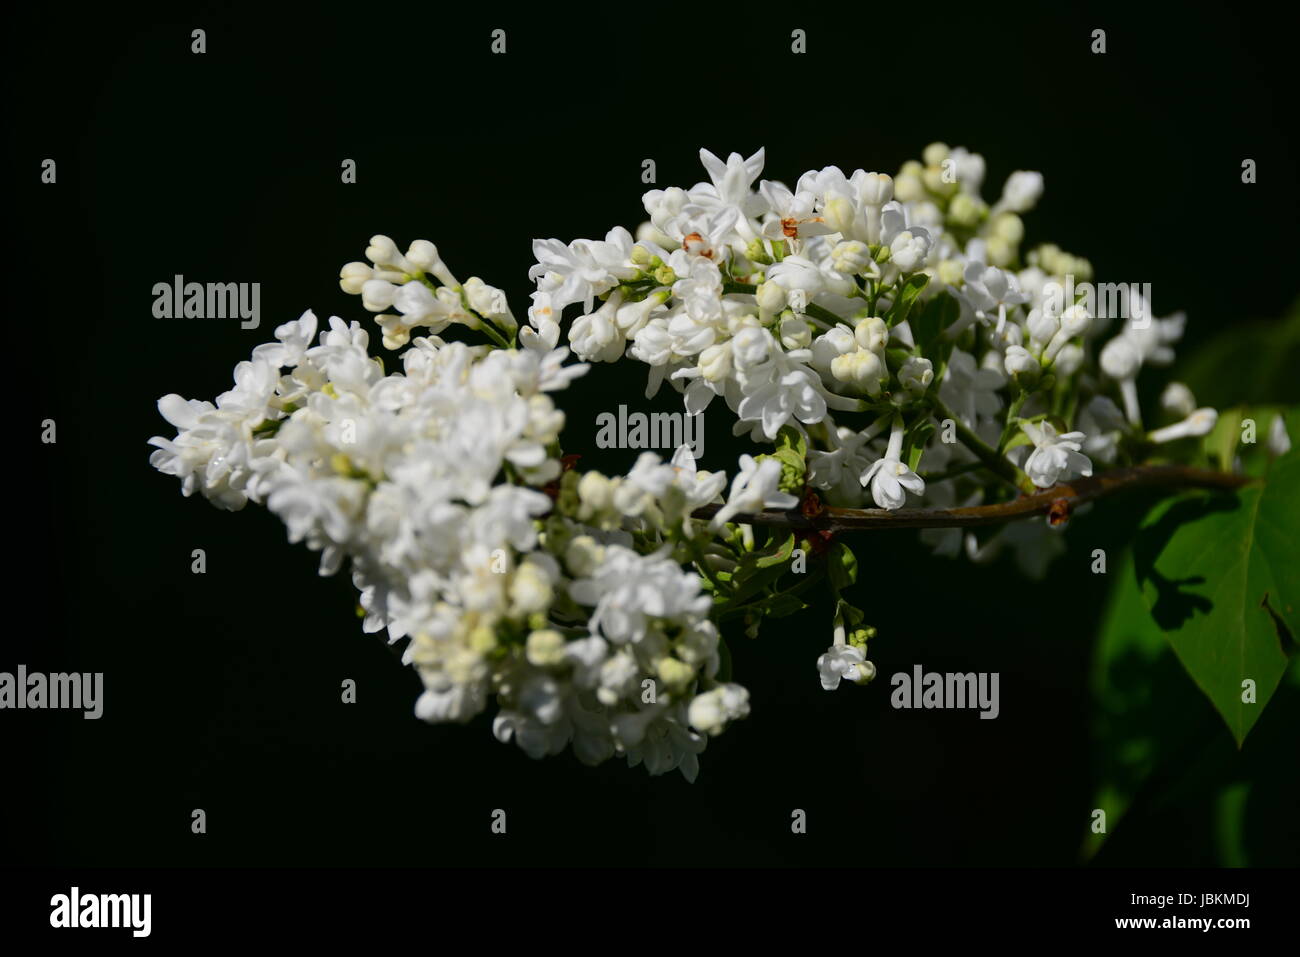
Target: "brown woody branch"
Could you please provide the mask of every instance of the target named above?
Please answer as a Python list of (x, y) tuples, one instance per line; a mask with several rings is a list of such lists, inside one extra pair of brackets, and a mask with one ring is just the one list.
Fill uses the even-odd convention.
[[(824, 507), (811, 517), (798, 511), (768, 511), (734, 516), (731, 520), (738, 523), (782, 526), (831, 532), (845, 532), (871, 529), (971, 527), (1000, 524), (1046, 514), (1052, 524), (1061, 524), (1080, 505), (1118, 492), (1140, 488), (1233, 490), (1251, 481), (1244, 476), (1181, 466), (1140, 466), (1112, 470), (1097, 476), (1060, 484), (1032, 495), (1025, 495), (1004, 503), (952, 509), (856, 509)], [(693, 511), (693, 518), (709, 519), (720, 509), (719, 505), (708, 505)]]

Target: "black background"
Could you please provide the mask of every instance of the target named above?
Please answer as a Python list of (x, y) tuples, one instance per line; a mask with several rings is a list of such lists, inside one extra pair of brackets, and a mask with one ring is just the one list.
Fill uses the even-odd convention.
[[(369, 321), (358, 300), (337, 289), (337, 268), (361, 256), (371, 233), (436, 241), (453, 271), (501, 285), (524, 316), (533, 237), (592, 237), (641, 222), (641, 160), (656, 160), (659, 187), (703, 179), (696, 153), (767, 150), (766, 176), (787, 181), (826, 164), (892, 171), (936, 138), (984, 153), (990, 200), (1013, 169), (1043, 170), (1048, 188), (1027, 235), (1089, 257), (1102, 279), (1152, 283), (1157, 314), (1189, 310), (1188, 350), (1233, 322), (1280, 315), (1295, 295), (1294, 63), (1281, 30), (1258, 7), (998, 9), (981, 14), (844, 4), (839, 14), (764, 15), (633, 5), (605, 15), (549, 8), (544, 16), (371, 6), (280, 14), (213, 7), (155, 18), (133, 13), (20, 15), (6, 39), (12, 86), (8, 164), (19, 213), (9, 279), (9, 360), (36, 384), (17, 393), (12, 592), (1, 669), (104, 671), (107, 703), (100, 721), (49, 712), (5, 713), (6, 761), (19, 770), (16, 861), (66, 865), (202, 864), (779, 863), (1066, 865), (1077, 861), (1093, 804), (1087, 672), (1108, 581), (1087, 571), (1092, 548), (1120, 549), (1144, 505), (1130, 499), (1074, 521), (1069, 551), (1042, 584), (1025, 584), (1008, 560), (980, 568), (931, 558), (909, 533), (881, 533), (855, 545), (863, 572), (855, 595), (881, 633), (871, 653), (884, 677), (920, 662), (929, 670), (1001, 672), (1001, 717), (891, 710), (887, 683), (825, 694), (812, 664), (829, 643), (829, 622), (809, 613), (733, 647), (736, 677), (751, 690), (753, 714), (707, 748), (698, 782), (564, 757), (537, 762), (491, 738), (489, 714), (466, 726), (425, 726), (411, 714), (420, 681), (379, 638), (361, 633), (348, 578), (318, 579), (315, 554), (286, 545), (279, 521), (257, 508), (223, 514), (149, 468), (147, 438), (170, 432), (153, 403), (168, 392), (209, 399), (228, 388), (232, 366), (302, 310)], [(1300, 713), (1285, 685), (1239, 756), (1221, 726), (1204, 756), (1219, 777), (1260, 777), (1246, 820), (1256, 863), (1297, 861), (1295, 773), (1259, 767)], [(1108, 863), (1215, 864), (1208, 788), (1120, 827), (1102, 858)], [(262, 323), (153, 319), (151, 286), (180, 272), (187, 280), (262, 283)], [(639, 364), (600, 367), (564, 396), (566, 450), (592, 453), (595, 413), (618, 407), (676, 409), (675, 393), (642, 402)], [(709, 423), (706, 466), (735, 461), (723, 419)], [(607, 471), (627, 468), (635, 451), (584, 460)], [(58, 444), (41, 445), (34, 422), (57, 420)], [(491, 809), (508, 810), (508, 835), (489, 834)], [(58, 185), (39, 184), (43, 158), (58, 160)], [(507, 29), (508, 54), (489, 54), (489, 32)], [(809, 834), (790, 834), (791, 809), (808, 811)], [(792, 28), (808, 30), (808, 54), (789, 53)], [(191, 549), (207, 550), (207, 575), (190, 574)], [(1107, 29), (1107, 54), (1088, 52), (1094, 27)], [(207, 54), (190, 54), (191, 29), (207, 30)], [(358, 184), (340, 184), (342, 159), (357, 161)], [(191, 834), (191, 809), (207, 811), (208, 834)], [(1258, 184), (1239, 181), (1245, 157), (1258, 161)], [(358, 684), (358, 704), (340, 703), (341, 681)]]

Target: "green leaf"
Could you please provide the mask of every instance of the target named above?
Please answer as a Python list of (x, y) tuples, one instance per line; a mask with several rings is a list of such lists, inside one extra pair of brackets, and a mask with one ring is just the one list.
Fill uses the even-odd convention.
[(787, 571), (795, 545), (795, 536), (790, 532), (783, 542), (774, 549), (764, 548), (763, 550), (746, 553), (741, 559), (733, 573), (734, 593), (729, 597), (732, 603), (739, 604), (756, 595)]
[(937, 426), (934, 422), (926, 420), (908, 432), (907, 439), (907, 457), (908, 467), (914, 472), (918, 467), (926, 446), (930, 438), (937, 430)]
[(865, 617), (862, 611), (842, 598), (837, 600), (834, 618), (837, 622), (841, 622), (851, 628), (861, 624)]
[(778, 449), (769, 455), (760, 458), (775, 458), (784, 465), (797, 470), (802, 474), (805, 464), (803, 458), (795, 449), (788, 447)]
[(911, 325), (916, 344), (924, 350), (939, 338), (943, 331), (960, 316), (960, 307), (955, 298), (945, 291), (929, 300)]
[(906, 280), (903, 284), (902, 290), (896, 293), (895, 300), (884, 318), (887, 325), (891, 328), (906, 319), (921, 290), (926, 286), (930, 277), (924, 273), (917, 273)]
[(768, 605), (766, 609), (766, 616), (776, 618), (786, 617), (809, 607), (810, 606), (796, 595), (786, 593), (775, 597)]
[(801, 464), (806, 457), (807, 450), (806, 439), (802, 431), (791, 426), (787, 425), (781, 427), (777, 435), (775, 445), (778, 450), (787, 449), (793, 450)]
[(751, 554), (758, 556), (756, 560), (757, 568), (767, 568), (776, 565), (784, 565), (790, 561), (794, 550), (796, 537), (794, 533), (790, 532), (785, 539), (774, 551), (765, 554), (756, 552)]
[[(1274, 462), (1263, 484), (1248, 485), (1233, 496), (1199, 496), (1162, 503), (1147, 517), (1134, 549), (1144, 601), (1188, 673), (1215, 706), (1240, 746), (1278, 685), (1288, 663), (1284, 633), (1299, 634), (1300, 572), (1297, 549), (1300, 535), (1300, 452), (1293, 451)], [(1245, 701), (1244, 682), (1254, 682), (1254, 701)]]
[(1083, 852), (1086, 859), (1094, 856), (1109, 839), (1141, 793), (1154, 797), (1176, 780), (1176, 775), (1205, 750), (1222, 728), (1213, 709), (1190, 681), (1144, 601), (1132, 553), (1127, 551), (1110, 571), (1114, 583), (1103, 618), (1091, 675), (1094, 755), (1092, 808), (1103, 811), (1105, 830), (1096, 830), (1093, 818), (1088, 818)]
[[(1287, 409), (1276, 406), (1239, 406), (1232, 409), (1221, 410), (1213, 430), (1202, 439), (1202, 446), (1211, 467), (1224, 471), (1235, 471), (1238, 458), (1245, 475), (1261, 476), (1269, 464), (1268, 434), (1274, 420), (1279, 415), (1283, 417), (1288, 434), (1300, 441), (1300, 409)], [(1243, 426), (1249, 419), (1252, 424), (1254, 443), (1243, 442)]]
[(837, 542), (828, 553), (828, 573), (833, 587), (837, 590), (846, 588), (857, 581), (857, 561), (851, 549), (842, 542)]

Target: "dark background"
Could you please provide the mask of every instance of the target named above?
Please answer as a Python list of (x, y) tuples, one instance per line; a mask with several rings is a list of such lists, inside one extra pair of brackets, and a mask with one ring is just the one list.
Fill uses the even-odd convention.
[[(641, 160), (656, 160), (659, 187), (703, 179), (696, 153), (767, 150), (766, 176), (787, 181), (827, 163), (892, 172), (936, 138), (984, 153), (990, 201), (1012, 169), (1043, 170), (1048, 188), (1026, 236), (1090, 257), (1101, 279), (1152, 283), (1157, 314), (1189, 310), (1186, 352), (1238, 321), (1279, 316), (1295, 295), (1294, 56), (1260, 7), (998, 9), (978, 16), (844, 6), (841, 15), (742, 16), (630, 6), (615, 16), (547, 9), (545, 17), (370, 6), (280, 14), (202, 6), (193, 14), (20, 15), (5, 40), (14, 81), (7, 160), (19, 214), (10, 266), (9, 360), (36, 384), (17, 393), (21, 456), (9, 464), (16, 516), (9, 634), (0, 670), (104, 671), (106, 712), (98, 722), (51, 712), (5, 713), (5, 749), (22, 772), (14, 829), (18, 861), (72, 865), (142, 864), (779, 863), (1066, 865), (1077, 862), (1093, 805), (1087, 672), (1109, 581), (1087, 572), (1092, 548), (1121, 549), (1144, 505), (1129, 499), (1077, 519), (1047, 581), (1027, 585), (1008, 560), (983, 568), (933, 559), (910, 533), (880, 533), (854, 543), (863, 572), (855, 595), (881, 633), (871, 652), (883, 679), (871, 688), (822, 692), (812, 663), (831, 638), (822, 612), (771, 624), (757, 642), (733, 643), (736, 677), (751, 690), (753, 715), (708, 746), (696, 784), (611, 763), (589, 770), (569, 756), (537, 762), (491, 738), (489, 712), (467, 726), (427, 726), (412, 717), (420, 681), (379, 638), (361, 633), (348, 576), (319, 580), (314, 553), (287, 546), (280, 522), (258, 508), (223, 514), (149, 467), (147, 438), (170, 430), (153, 405), (165, 392), (210, 399), (228, 388), (232, 366), (304, 309), (369, 322), (359, 300), (337, 289), (337, 268), (361, 256), (371, 233), (436, 241), (453, 271), (503, 286), (523, 318), (533, 237), (592, 237), (641, 222)], [(1219, 776), (1263, 776), (1245, 824), (1255, 863), (1296, 862), (1295, 775), (1267, 765), (1300, 712), (1286, 685), (1238, 756), (1220, 726), (1209, 749)], [(1216, 864), (1209, 786), (1119, 828), (1102, 863)], [(891, 710), (887, 676), (918, 663), (929, 670), (1001, 672), (1001, 716)], [(189, 280), (262, 283), (262, 323), (153, 319), (151, 285), (179, 273)], [(565, 395), (567, 451), (592, 452), (596, 411), (678, 407), (674, 392), (642, 402), (643, 367), (627, 363), (596, 370)], [(723, 416), (709, 422), (706, 466), (735, 462)], [(635, 451), (584, 459), (608, 472), (628, 467)], [(508, 810), (508, 836), (488, 833), (492, 808)], [(35, 422), (57, 420), (58, 444), (41, 445)], [(489, 55), (489, 31), (507, 29), (508, 55)], [(807, 56), (788, 52), (793, 27), (809, 31)], [(790, 834), (790, 809), (807, 810), (809, 834)], [(58, 160), (58, 185), (39, 184), (43, 158)], [(191, 809), (207, 810), (208, 834), (190, 834)], [(190, 574), (191, 549), (207, 550), (207, 575)], [(1094, 27), (1107, 29), (1107, 54), (1088, 52)], [(358, 184), (340, 184), (342, 159), (357, 160)], [(207, 30), (207, 54), (189, 53), (193, 28)], [(1245, 157), (1258, 161), (1258, 184), (1239, 181)], [(358, 704), (340, 704), (341, 681), (358, 684)]]

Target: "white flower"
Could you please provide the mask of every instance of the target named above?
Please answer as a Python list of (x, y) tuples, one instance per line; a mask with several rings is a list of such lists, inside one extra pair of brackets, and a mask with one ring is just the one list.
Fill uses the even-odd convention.
[(921, 496), (925, 490), (925, 481), (899, 460), (904, 433), (901, 417), (895, 417), (886, 453), (861, 474), (860, 481), (863, 486), (869, 485), (872, 497), (879, 507), (891, 510), (900, 509), (905, 502), (907, 490)]
[(1148, 436), (1149, 441), (1160, 444), (1187, 437), (1197, 437), (1206, 435), (1213, 430), (1218, 418), (1217, 411), (1211, 408), (1202, 408), (1194, 411), (1181, 422), (1152, 431)]
[(599, 309), (575, 320), (569, 330), (569, 341), (577, 355), (586, 361), (613, 362), (622, 356), (626, 341), (615, 320), (622, 298), (616, 291)]
[(778, 286), (785, 290), (791, 307), (797, 312), (803, 312), (807, 306), (826, 286), (824, 275), (815, 263), (800, 255), (791, 255), (770, 267), (767, 273), (767, 282)]
[(884, 206), (881, 213), (882, 223), (881, 241), (891, 249), (890, 262), (904, 272), (912, 272), (924, 265), (931, 246), (931, 239), (929, 231), (919, 226), (908, 226), (903, 206), (898, 203), (889, 203)]
[(1080, 450), (1086, 436), (1081, 432), (1058, 433), (1048, 421), (1037, 424), (1023, 422), (1021, 428), (1033, 442), (1035, 447), (1025, 462), (1024, 470), (1034, 484), (1041, 488), (1050, 488), (1060, 480), (1093, 474), (1091, 462)]
[(996, 331), (1000, 334), (1005, 324), (1008, 308), (1029, 302), (1029, 296), (1020, 291), (1016, 274), (991, 266), (985, 266), (979, 262), (970, 262), (964, 274), (965, 284), (961, 293), (979, 317), (987, 317), (996, 311), (997, 318)]
[(1197, 408), (1194, 397), (1189, 387), (1183, 383), (1174, 381), (1169, 383), (1162, 393), (1160, 403), (1164, 410), (1183, 416), (1191, 415)]
[(913, 356), (908, 358), (903, 364), (898, 373), (899, 380), (904, 389), (919, 395), (924, 393), (928, 389), (934, 378), (933, 366), (930, 360), (926, 358)]
[(626, 229), (616, 227), (607, 234), (604, 242), (579, 239), (567, 245), (555, 239), (533, 241), (533, 253), (538, 263), (529, 270), (529, 278), (537, 280), (539, 290), (551, 294), (550, 307), (558, 312), (571, 303), (582, 302), (586, 312), (590, 313), (595, 297), (608, 291), (623, 280), (635, 278), (639, 271), (630, 261), (633, 239)]
[(1002, 196), (996, 208), (1000, 211), (1005, 210), (1021, 213), (1032, 209), (1042, 195), (1044, 184), (1042, 174), (1038, 172), (1026, 171), (1014, 171), (1005, 183)]
[(1038, 359), (1024, 347), (1017, 345), (1013, 345), (1008, 347), (1004, 355), (1004, 369), (1009, 376), (1036, 379), (1041, 368)]
[(848, 680), (857, 684), (867, 683), (875, 674), (875, 665), (865, 660), (865, 654), (859, 647), (844, 644), (834, 645), (818, 658), (817, 664), (822, 688), (829, 691), (837, 690), (842, 680)]
[(1102, 371), (1118, 383), (1125, 406), (1125, 412), (1129, 422), (1136, 424), (1141, 420), (1135, 380), (1142, 363), (1142, 356), (1140, 351), (1128, 337), (1121, 335), (1110, 340), (1102, 350), (1099, 359)]
[(722, 733), (728, 722), (746, 717), (749, 713), (749, 692), (740, 685), (728, 683), (696, 696), (689, 705), (688, 718), (690, 725), (702, 733), (713, 736)]
[(878, 317), (867, 317), (858, 322), (854, 330), (854, 337), (860, 347), (878, 353), (883, 353), (888, 343), (890, 334), (887, 326), (884, 320)]
[(832, 231), (825, 223), (823, 218), (815, 213), (816, 196), (810, 192), (793, 193), (781, 183), (765, 180), (760, 185), (760, 192), (770, 209), (772, 218), (763, 225), (762, 236), (770, 241), (785, 241), (826, 234)]
[[(745, 221), (763, 212), (765, 205), (762, 198), (754, 194), (751, 189), (753, 183), (761, 173), (765, 160), (765, 150), (761, 148), (748, 158), (743, 158), (737, 153), (731, 153), (725, 163), (709, 151), (702, 148), (698, 154), (711, 180), (711, 184), (699, 184), (691, 190), (693, 201), (705, 206), (714, 205), (734, 209), (739, 225), (746, 231)], [(749, 234), (746, 239), (755, 238)]]
[(1283, 414), (1277, 412), (1270, 423), (1268, 435), (1266, 442), (1269, 453), (1274, 456), (1281, 456), (1289, 452), (1292, 446), (1286, 427), (1286, 423)]
[(833, 436), (827, 436), (831, 451), (809, 450), (807, 458), (809, 484), (816, 488), (832, 491), (835, 505), (856, 505), (860, 502), (862, 489), (858, 478), (871, 464), (868, 445), (883, 428), (886, 421), (882, 418), (861, 432), (841, 425)]
[(873, 261), (867, 244), (858, 240), (847, 240), (839, 243), (832, 249), (831, 256), (832, 265), (837, 271), (848, 274), (863, 274), (871, 267)]
[(716, 530), (729, 521), (735, 514), (759, 512), (765, 508), (790, 509), (797, 507), (799, 501), (796, 496), (780, 491), (779, 487), (782, 471), (781, 463), (775, 459), (766, 459), (760, 463), (751, 456), (744, 453), (739, 460), (740, 470), (734, 477), (726, 503), (712, 519), (710, 527)]
[(851, 352), (835, 357), (831, 363), (831, 374), (838, 382), (849, 384), (874, 396), (879, 394), (887, 374), (885, 365), (879, 353), (863, 348), (858, 348)]
[(879, 507), (890, 510), (900, 509), (905, 502), (906, 494), (905, 490), (921, 496), (925, 490), (925, 484), (922, 478), (897, 459), (883, 458), (873, 463), (861, 477), (862, 485), (870, 485), (871, 496)]

